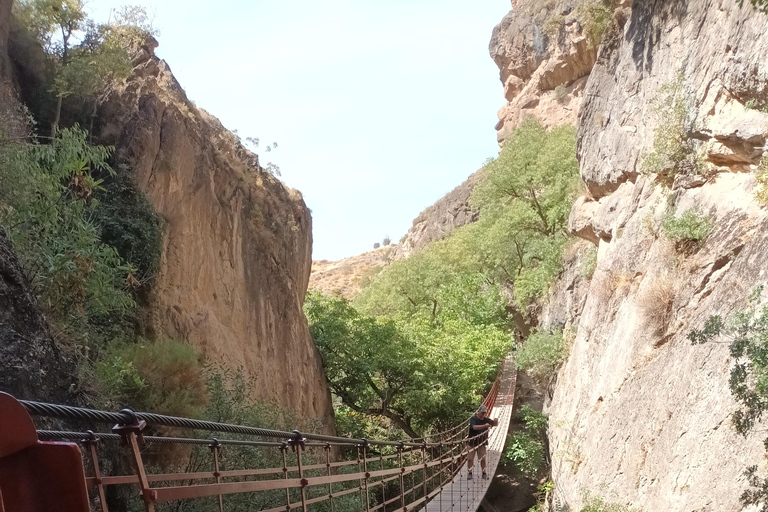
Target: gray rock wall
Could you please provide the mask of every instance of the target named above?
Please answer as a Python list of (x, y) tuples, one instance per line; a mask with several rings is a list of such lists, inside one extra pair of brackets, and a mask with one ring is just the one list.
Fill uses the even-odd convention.
[[(727, 314), (744, 306), (752, 289), (768, 280), (768, 210), (754, 201), (755, 177), (768, 134), (768, 115), (744, 107), (751, 100), (763, 105), (768, 96), (768, 17), (730, 0), (658, 1), (637, 2), (621, 13), (603, 44), (586, 87), (578, 124), (580, 170), (591, 194), (578, 200), (571, 214), (571, 231), (599, 246), (597, 268), (589, 283), (569, 359), (560, 370), (554, 394), (548, 406), (553, 474), (560, 498), (576, 510), (585, 489), (650, 512), (705, 511), (729, 512), (743, 510), (738, 499), (745, 486), (744, 467), (757, 463), (765, 475), (764, 432), (744, 438), (735, 433), (729, 419), (736, 406), (727, 387), (731, 363), (726, 343), (693, 347), (685, 337), (711, 314)], [(662, 86), (681, 79), (682, 90), (688, 106), (687, 121), (702, 175), (690, 171), (666, 187), (642, 173), (643, 158), (651, 150), (654, 132), (670, 120), (654, 115), (652, 105)], [(695, 207), (714, 223), (713, 233), (700, 248), (682, 252), (665, 237), (660, 226), (663, 215), (673, 206), (679, 213)], [(550, 310), (562, 299), (559, 293), (551, 298)]]

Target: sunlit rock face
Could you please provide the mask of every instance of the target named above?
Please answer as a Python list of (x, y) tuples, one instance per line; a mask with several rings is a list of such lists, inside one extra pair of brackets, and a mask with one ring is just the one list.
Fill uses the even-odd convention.
[(480, 176), (480, 171), (474, 173), (460, 185), (420, 213), (414, 220), (412, 226), (407, 233), (393, 249), (392, 258), (397, 259), (407, 258), (415, 252), (425, 247), (431, 242), (444, 239), (454, 230), (477, 220), (479, 214), (472, 209), (470, 202), (471, 193)]
[(499, 121), (496, 127), (498, 140), (502, 142), (526, 117), (535, 117), (547, 126), (575, 123), (587, 78), (596, 60), (597, 47), (589, 41), (584, 32), (578, 9), (584, 2), (580, 0), (542, 2), (538, 0), (523, 0), (514, 4), (510, 12), (494, 30), (489, 47), (491, 56), (500, 69), (500, 76), (507, 102), (498, 113)]
[(150, 336), (187, 340), (210, 359), (233, 369), (242, 368), (253, 380), (252, 395), (259, 400), (271, 401), (305, 419), (321, 419), (327, 432), (333, 430), (332, 407), (321, 364), (302, 309), (311, 266), (311, 215), (298, 191), (289, 189), (258, 166), (258, 162), (218, 120), (189, 101), (165, 62), (154, 56), (154, 42), (149, 43), (134, 61), (134, 72), (125, 85), (114, 92), (98, 112), (98, 140), (117, 146), (117, 159), (128, 164), (137, 187), (146, 193), (165, 223), (162, 255), (145, 310), (144, 326)]
[[(736, 407), (727, 384), (731, 365), (727, 344), (692, 346), (686, 335), (713, 314), (725, 315), (746, 306), (751, 291), (768, 280), (768, 209), (755, 201), (756, 176), (768, 135), (768, 116), (758, 110), (768, 101), (768, 17), (730, 0), (655, 1), (638, 2), (617, 11), (586, 83), (578, 118), (578, 156), (588, 193), (575, 202), (570, 219), (570, 231), (599, 248), (595, 274), (576, 300), (564, 295), (580, 288), (558, 284), (544, 311), (560, 311), (563, 299), (577, 305), (569, 314), (542, 315), (545, 327), (567, 327), (572, 345), (569, 358), (560, 370), (548, 408), (550, 416), (550, 450), (558, 499), (577, 507), (585, 489), (647, 511), (742, 511), (738, 498), (747, 485), (742, 471), (755, 463), (765, 475), (763, 431), (744, 438), (735, 433), (729, 419)], [(685, 106), (683, 114), (695, 166), (671, 178), (666, 187), (644, 172), (648, 155), (655, 150), (654, 135), (674, 120), (658, 114), (657, 100), (675, 82)], [(665, 237), (660, 221), (674, 207), (679, 213), (694, 208), (713, 223), (712, 233), (700, 247), (679, 248)]]

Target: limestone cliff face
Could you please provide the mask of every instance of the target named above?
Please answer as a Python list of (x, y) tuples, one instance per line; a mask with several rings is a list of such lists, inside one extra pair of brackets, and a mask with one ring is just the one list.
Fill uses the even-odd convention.
[(257, 399), (273, 401), (305, 418), (321, 418), (328, 432), (333, 429), (330, 395), (302, 308), (309, 277), (311, 256), (311, 216), (300, 195), (258, 167), (258, 162), (219, 121), (189, 101), (165, 62), (155, 58), (151, 44), (135, 59), (133, 76), (100, 107), (99, 140), (117, 146), (117, 159), (128, 164), (138, 187), (146, 193), (165, 223), (162, 256), (146, 309), (145, 325), (151, 336), (188, 340), (210, 358), (234, 369), (241, 366), (256, 383), (253, 392)]
[(597, 51), (596, 46), (590, 43), (579, 20), (577, 8), (584, 2), (580, 0), (571, 0), (543, 3), (536, 0), (515, 1), (511, 11), (494, 30), (489, 47), (491, 56), (499, 67), (507, 103), (498, 113), (497, 136), (500, 143), (528, 116), (535, 117), (547, 126), (575, 123), (586, 80), (595, 62)]
[[(765, 474), (763, 432), (743, 438), (732, 429), (729, 417), (736, 407), (727, 385), (731, 363), (727, 344), (692, 346), (685, 336), (712, 314), (726, 315), (742, 307), (755, 287), (765, 283), (768, 264), (768, 210), (754, 201), (755, 175), (768, 138), (768, 114), (744, 107), (768, 102), (768, 17), (732, 0), (646, 1), (618, 11), (612, 30), (604, 39), (596, 65), (588, 78), (578, 120), (578, 148), (582, 176), (591, 194), (577, 200), (570, 217), (571, 231), (598, 246), (597, 269), (570, 311), (544, 319), (545, 323), (578, 325), (569, 358), (560, 371), (548, 411), (550, 415), (550, 443), (558, 500), (577, 506), (582, 490), (591, 490), (648, 511), (742, 511), (738, 497), (747, 485), (742, 473), (747, 465), (759, 464)], [(678, 81), (685, 99), (687, 123), (700, 173), (688, 169), (666, 188), (642, 172), (643, 162), (652, 148), (655, 133), (670, 120), (654, 115), (652, 105), (666, 84)], [(714, 222), (713, 233), (699, 249), (687, 252), (677, 250), (660, 229), (662, 216), (672, 207), (681, 212), (695, 207)], [(548, 306), (557, 312), (564, 295), (556, 292)], [(575, 289), (558, 285), (561, 292)]]
[(467, 180), (419, 214), (414, 220), (412, 226), (407, 233), (394, 248), (392, 258), (397, 259), (406, 258), (427, 245), (431, 242), (443, 239), (453, 230), (477, 220), (477, 212), (473, 212), (469, 201), (471, 193), (479, 178), (479, 171), (472, 174)]

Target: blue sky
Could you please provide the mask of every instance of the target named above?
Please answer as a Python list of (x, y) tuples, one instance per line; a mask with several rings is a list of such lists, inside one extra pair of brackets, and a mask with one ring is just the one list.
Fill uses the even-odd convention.
[[(505, 103), (498, 69), (487, 53), (492, 29), (511, 8), (510, 0), (278, 0), (266, 1), (138, 0), (131, 3), (146, 6), (154, 15), (154, 25), (160, 30), (158, 55), (167, 61), (190, 99), (244, 137), (258, 137), (262, 143), (276, 141), (280, 147), (270, 153), (259, 151), (262, 163), (271, 161), (280, 166), (284, 183), (301, 191), (313, 215), (314, 259), (338, 259), (365, 252), (387, 234), (395, 241), (405, 234), (415, 216), (469, 176), (498, 151), (495, 135), (496, 111)], [(127, 1), (91, 0), (86, 4), (96, 20), (106, 20), (110, 9)]]

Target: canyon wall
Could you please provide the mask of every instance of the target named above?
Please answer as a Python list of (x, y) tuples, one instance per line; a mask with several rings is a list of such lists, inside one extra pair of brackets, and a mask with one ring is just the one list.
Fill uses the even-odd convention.
[[(692, 346), (686, 335), (713, 314), (726, 315), (746, 306), (751, 291), (765, 283), (768, 264), (768, 210), (755, 200), (756, 178), (768, 136), (768, 115), (758, 110), (768, 104), (768, 16), (730, 0), (648, 1), (617, 9), (586, 83), (578, 119), (578, 156), (588, 193), (577, 201), (571, 213), (570, 231), (598, 247), (597, 267), (590, 281), (574, 287), (565, 273), (541, 315), (543, 326), (572, 327), (575, 336), (569, 357), (560, 371), (547, 411), (550, 415), (550, 447), (557, 504), (577, 509), (585, 490), (646, 511), (741, 511), (739, 496), (747, 486), (743, 469), (755, 463), (765, 475), (764, 432), (739, 437), (729, 421), (736, 406), (727, 384), (732, 363), (727, 343)], [(680, 166), (665, 183), (646, 172), (648, 156), (659, 149), (661, 133), (676, 120), (660, 113), (659, 106), (674, 88), (682, 106), (687, 143), (691, 145), (688, 166)], [(666, 214), (694, 209), (713, 223), (712, 233), (700, 247), (677, 247), (664, 233), (660, 223)], [(568, 299), (573, 307), (561, 306)]]
[(214, 362), (220, 362), (232, 369), (242, 368), (254, 380), (253, 395), (260, 400), (272, 401), (304, 418), (320, 418), (326, 431), (333, 431), (332, 407), (319, 356), (310, 335), (302, 307), (309, 279), (311, 256), (311, 215), (298, 191), (286, 188), (280, 181), (259, 167), (257, 157), (245, 150), (236, 137), (224, 128), (218, 120), (189, 101), (165, 62), (154, 56), (155, 41), (149, 42), (134, 61), (133, 75), (99, 108), (97, 133), (99, 142), (116, 145), (116, 160), (127, 164), (136, 186), (146, 193), (164, 222), (162, 255), (147, 303), (143, 323), (150, 338), (168, 337), (188, 341)]
[(538, 0), (522, 0), (513, 3), (513, 8), (494, 29), (489, 47), (491, 56), (500, 69), (500, 78), (504, 86), (504, 95), (507, 102), (498, 113), (497, 136), (500, 143), (527, 117), (535, 117), (547, 127), (575, 123), (587, 78), (596, 59), (597, 46), (585, 33), (583, 15), (579, 8), (584, 1), (574, 0), (542, 2)]

